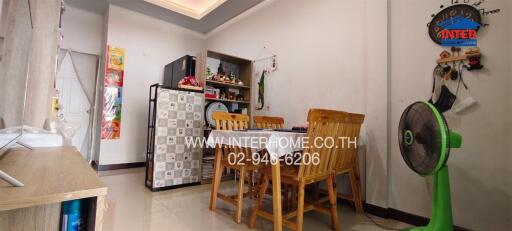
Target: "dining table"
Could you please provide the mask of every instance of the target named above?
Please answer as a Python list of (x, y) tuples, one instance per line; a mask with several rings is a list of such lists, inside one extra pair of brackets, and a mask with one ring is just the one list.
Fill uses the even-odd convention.
[[(208, 147), (216, 147), (214, 165), (214, 179), (221, 177), (222, 171), (219, 167), (221, 162), (223, 145), (234, 146), (251, 149), (253, 154), (263, 150), (270, 154), (269, 161), (271, 165), (272, 173), (273, 212), (274, 224), (274, 230), (278, 231), (282, 231), (282, 209), (281, 196), (281, 183), (280, 164), (283, 160), (285, 155), (300, 151), (307, 142), (307, 138), (306, 133), (280, 129), (281, 130), (252, 130), (214, 130), (210, 133), (206, 143)], [(218, 186), (212, 183), (211, 196), (213, 199)], [(258, 162), (262, 160), (252, 160)], [(255, 155), (259, 158), (262, 156)], [(255, 156), (250, 157), (254, 158)]]

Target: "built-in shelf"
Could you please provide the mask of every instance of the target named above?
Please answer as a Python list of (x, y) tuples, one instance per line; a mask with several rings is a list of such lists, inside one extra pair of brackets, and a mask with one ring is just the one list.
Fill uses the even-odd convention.
[(205, 99), (205, 100), (210, 101), (226, 102), (231, 103), (249, 104), (251, 102), (247, 101), (242, 101), (234, 100), (222, 99), (206, 98)]
[[(241, 95), (244, 100), (234, 100), (214, 98), (208, 98), (205, 96), (206, 105), (211, 102), (220, 102), (225, 104), (231, 112), (242, 110), (251, 117), (251, 108), (253, 108), (251, 104), (252, 92), (252, 87), (253, 68), (252, 70), (253, 61), (212, 51), (207, 50), (197, 54), (196, 65), (196, 76), (199, 82), (206, 87), (212, 87), (218, 89), (217, 95), (234, 93), (238, 96)], [(234, 72), (238, 79), (242, 81), (243, 85), (230, 82), (218, 81), (206, 78), (208, 60), (213, 61), (210, 65), (210, 70), (218, 70), (219, 62), (223, 64), (224, 72), (229, 73)], [(213, 171), (213, 166), (215, 151), (213, 148), (203, 148), (202, 169), (202, 178), (201, 183), (206, 184), (211, 182)], [(222, 180), (230, 180), (234, 179), (234, 171), (227, 171), (225, 176), (222, 177)], [(209, 133), (212, 129), (207, 126), (203, 127), (205, 136), (208, 137)]]
[(237, 88), (250, 89), (250, 87), (245, 85), (233, 84), (234, 83), (223, 82), (211, 80), (206, 80), (207, 85), (209, 84), (215, 86), (224, 86), (228, 87)]

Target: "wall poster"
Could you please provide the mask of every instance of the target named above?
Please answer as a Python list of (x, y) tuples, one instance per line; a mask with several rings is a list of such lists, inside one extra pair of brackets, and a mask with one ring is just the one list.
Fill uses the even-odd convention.
[(110, 140), (120, 138), (121, 130), (121, 118), (122, 96), (124, 73), (125, 53), (125, 49), (111, 46), (108, 46), (106, 56), (107, 63), (105, 72), (104, 85), (103, 110), (101, 133), (101, 139)]

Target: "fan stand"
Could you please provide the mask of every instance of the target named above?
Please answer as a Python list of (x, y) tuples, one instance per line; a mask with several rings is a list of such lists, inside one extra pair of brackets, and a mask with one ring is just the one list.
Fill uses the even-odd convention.
[(421, 227), (417, 227), (402, 229), (402, 231), (453, 231), (453, 222), (451, 204), (450, 188), (449, 179), (448, 168), (445, 164), (439, 171), (435, 173), (434, 180), (434, 189), (433, 202), (431, 214), (431, 219), (427, 226)]

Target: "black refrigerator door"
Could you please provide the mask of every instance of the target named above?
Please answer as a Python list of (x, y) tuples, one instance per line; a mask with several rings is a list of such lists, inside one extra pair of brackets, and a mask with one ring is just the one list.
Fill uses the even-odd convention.
[(175, 61), (165, 66), (164, 73), (164, 86), (174, 88), (178, 88), (178, 84), (180, 80), (184, 77), (189, 76), (195, 76), (195, 71), (196, 59), (194, 56), (186, 55)]

